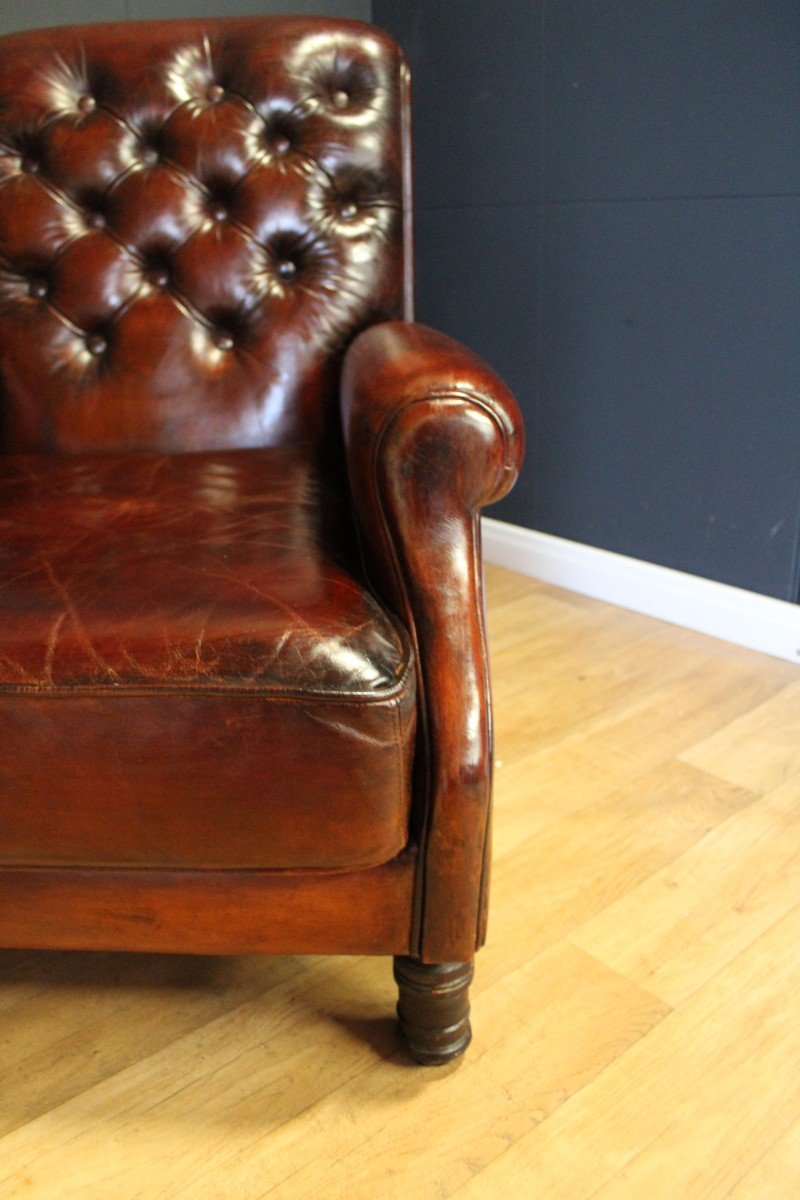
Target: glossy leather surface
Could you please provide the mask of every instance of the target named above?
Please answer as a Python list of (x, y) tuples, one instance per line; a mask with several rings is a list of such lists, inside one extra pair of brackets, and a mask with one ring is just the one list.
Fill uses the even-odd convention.
[(403, 285), (401, 104), (403, 64), (394, 42), (377, 30), (352, 22), (279, 17), (91, 26), (29, 32), (0, 39), (0, 385), (3, 445), (10, 450), (201, 449), (279, 444), (298, 439), (319, 447), (337, 427), (338, 354), (359, 329), (401, 311)]
[(268, 449), (178, 455), (0, 456), (0, 689), (66, 687), (248, 688), (354, 696), (392, 691), (406, 671), (409, 659), (407, 636), (354, 577), (359, 565), (348, 506), (321, 483), (303, 454), (291, 449)]
[(490, 692), (485, 638), (479, 515), (480, 507), (502, 497), (515, 481), (523, 451), (523, 429), (516, 403), (505, 385), (480, 359), (452, 339), (419, 325), (392, 322), (361, 333), (348, 352), (343, 375), (343, 414), (351, 487), (370, 572), (379, 592), (410, 630), (417, 654), (424, 771), (420, 771), (415, 830), (422, 846), (418, 909), (420, 955), (429, 963), (469, 959), (484, 937), (489, 854), (492, 757)]
[(399, 953), (438, 963), (469, 959), (484, 935), (491, 793), (491, 714), (483, 615), (478, 511), (512, 486), (523, 450), (520, 416), (505, 386), (481, 361), (447, 337), (392, 319), (411, 312), (408, 69), (390, 37), (356, 22), (298, 18), (234, 18), (65, 28), (0, 38), (0, 897), (0, 945)]
[(414, 679), (407, 636), (357, 581), (348, 510), (314, 478), (303, 455), (285, 448), (184, 455), (0, 456), (0, 862), (186, 866), (340, 867), (387, 861), (407, 843), (415, 710)]

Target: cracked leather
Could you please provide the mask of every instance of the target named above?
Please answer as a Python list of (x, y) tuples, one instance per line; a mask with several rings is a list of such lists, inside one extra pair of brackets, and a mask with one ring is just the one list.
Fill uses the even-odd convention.
[(0, 456), (0, 861), (20, 864), (332, 868), (373, 864), (391, 859), (407, 842), (416, 689), (407, 635), (358, 581), (348, 509), (313, 473), (306, 454), (287, 447), (184, 455)]
[(84, 456), (0, 455), (0, 690), (68, 688), (212, 688), (377, 697), (402, 689), (410, 658), (407, 635), (357, 580), (358, 562), (348, 507), (312, 470), (306, 453), (290, 448), (179, 455), (131, 454)]

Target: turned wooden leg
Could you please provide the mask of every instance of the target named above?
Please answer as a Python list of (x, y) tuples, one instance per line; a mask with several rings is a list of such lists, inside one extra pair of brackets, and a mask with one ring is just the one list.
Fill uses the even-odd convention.
[(399, 987), (398, 1015), (401, 1035), (412, 1055), (422, 1065), (433, 1065), (445, 1063), (463, 1053), (471, 1039), (468, 989), (473, 976), (473, 962), (457, 962), (429, 965), (410, 957), (396, 957), (394, 961), (394, 975)]

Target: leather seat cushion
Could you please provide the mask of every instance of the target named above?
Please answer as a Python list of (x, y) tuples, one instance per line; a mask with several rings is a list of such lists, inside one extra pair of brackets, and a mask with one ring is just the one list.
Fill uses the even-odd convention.
[(0, 456), (0, 860), (5, 863), (334, 869), (376, 864), (396, 855), (407, 842), (415, 705), (412, 653), (406, 633), (359, 582), (354, 533), (339, 489), (324, 487), (301, 449), (253, 449), (184, 455)]

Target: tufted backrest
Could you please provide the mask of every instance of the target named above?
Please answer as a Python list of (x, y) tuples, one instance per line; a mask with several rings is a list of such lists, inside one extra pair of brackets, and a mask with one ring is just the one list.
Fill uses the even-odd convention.
[(0, 450), (69, 452), (124, 448), (196, 450), (304, 441), (323, 446), (335, 427), (340, 353), (362, 327), (401, 314), (408, 289), (408, 155), (406, 72), (400, 52), (386, 34), (358, 22), (290, 18), (255, 18), (85, 26), (17, 34), (0, 39)]

